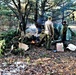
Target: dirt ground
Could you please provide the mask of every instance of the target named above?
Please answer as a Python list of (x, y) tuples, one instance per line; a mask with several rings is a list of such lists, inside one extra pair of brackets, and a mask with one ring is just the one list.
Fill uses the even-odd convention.
[[(32, 46), (30, 50), (29, 48), (29, 50), (25, 52), (25, 56), (21, 57), (23, 56), (15, 56), (13, 55), (6, 57), (0, 59), (0, 73), (1, 73), (0, 75), (76, 75), (76, 51), (73, 51), (75, 52), (65, 50), (65, 52), (55, 52), (52, 50), (47, 50), (43, 47), (40, 47)], [(73, 40), (72, 40), (69, 42), (75, 45), (76, 45), (76, 39), (74, 36)], [(21, 63), (19, 64), (17, 66), (17, 63)]]

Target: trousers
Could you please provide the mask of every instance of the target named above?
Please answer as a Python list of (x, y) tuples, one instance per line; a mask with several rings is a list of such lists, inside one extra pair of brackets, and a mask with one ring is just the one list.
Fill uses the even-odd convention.
[(50, 49), (51, 45), (51, 36), (46, 34), (46, 39), (45, 43), (46, 41), (45, 45), (46, 49)]

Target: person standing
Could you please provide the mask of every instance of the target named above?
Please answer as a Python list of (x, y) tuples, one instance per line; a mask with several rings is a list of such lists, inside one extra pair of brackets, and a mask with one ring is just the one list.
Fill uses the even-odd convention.
[(46, 49), (50, 49), (51, 44), (51, 40), (54, 39), (54, 29), (52, 19), (51, 17), (48, 17), (48, 19), (45, 23), (45, 27), (43, 28), (45, 28), (46, 40), (46, 45), (45, 43)]
[(66, 48), (67, 44), (66, 45), (67, 38), (67, 34), (68, 26), (65, 20), (64, 22), (63, 20), (62, 25), (63, 25), (61, 35), (62, 41), (64, 46), (64, 50)]
[(67, 25), (66, 21), (63, 21), (62, 26), (63, 24), (62, 33), (62, 41), (65, 42), (66, 40), (67, 29), (68, 25)]

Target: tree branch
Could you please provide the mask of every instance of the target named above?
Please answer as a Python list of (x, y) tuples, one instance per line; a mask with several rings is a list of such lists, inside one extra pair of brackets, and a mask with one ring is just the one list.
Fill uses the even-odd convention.
[(18, 7), (15, 1), (16, 0), (12, 0), (12, 1), (17, 9), (18, 9)]
[(14, 8), (8, 5), (8, 7), (12, 10), (15, 15), (16, 15), (17, 19), (19, 19), (19, 17), (17, 13), (14, 9)]
[[(59, 6), (61, 4), (62, 0), (58, 1), (56, 2), (58, 3), (56, 3), (51, 6), (49, 5), (50, 6), (46, 9), (44, 10), (46, 11), (51, 8), (55, 6)], [(49, 2), (46, 3), (51, 4)]]
[(25, 16), (27, 12), (28, 11), (26, 11), (29, 4), (29, 0), (28, 1), (26, 5), (25, 4), (25, 9), (24, 16), (25, 18)]

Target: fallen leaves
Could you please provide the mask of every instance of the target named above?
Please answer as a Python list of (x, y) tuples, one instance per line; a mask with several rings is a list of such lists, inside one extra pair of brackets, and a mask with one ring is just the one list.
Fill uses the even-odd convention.
[(37, 47), (31, 47), (33, 48), (28, 51), (26, 51), (27, 56), (25, 57), (21, 57), (15, 56), (7, 57), (0, 59), (0, 73), (4, 72), (2, 73), (9, 75), (9, 74), (20, 75), (73, 75), (73, 74), (75, 75), (76, 73), (76, 62), (75, 64), (76, 60), (76, 56), (74, 52), (64, 52), (60, 53), (60, 52), (55, 53), (51, 51), (46, 50), (45, 48)]

